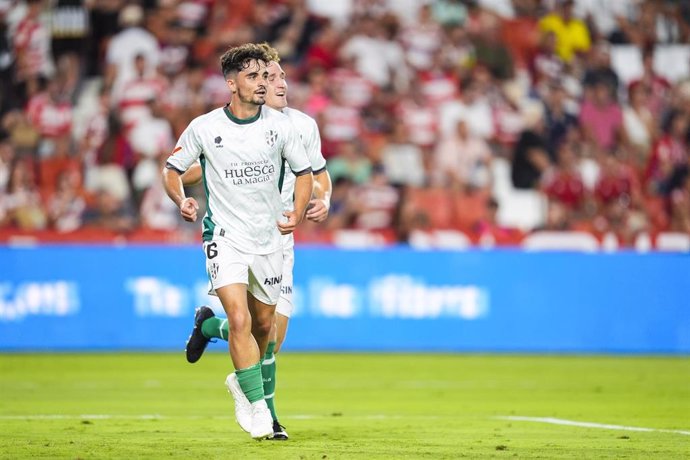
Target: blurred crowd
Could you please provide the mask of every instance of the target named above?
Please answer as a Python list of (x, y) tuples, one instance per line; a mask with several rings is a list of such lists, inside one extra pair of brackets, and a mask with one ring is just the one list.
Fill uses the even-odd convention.
[[(390, 241), (407, 242), (415, 232), (437, 228), (460, 230), (476, 243), (486, 238), (510, 245), (532, 230), (583, 230), (595, 235), (614, 234), (622, 244), (630, 244), (640, 232), (672, 231), (690, 233), (690, 51), (683, 52), (690, 40), (690, 2), (678, 0), (309, 0), (0, 0), (0, 231), (69, 233), (81, 229), (126, 235), (146, 231), (173, 233), (180, 240), (200, 238), (198, 225), (184, 223), (161, 186), (160, 171), (178, 136), (194, 117), (228, 102), (228, 91), (217, 59), (227, 47), (247, 42), (267, 42), (279, 50), (289, 83), (289, 103), (317, 119), (334, 188), (329, 221), (318, 226), (305, 223), (298, 235), (299, 241), (329, 241), (334, 231), (348, 228), (378, 232)], [(672, 77), (665, 73), (659, 54), (666, 49), (679, 49), (686, 62), (673, 63), (684, 71)], [(617, 49), (627, 51), (619, 66), (612, 59)], [(188, 190), (203, 201), (203, 188)], [(518, 219), (507, 218), (512, 205)], [(529, 196), (529, 200), (511, 200), (512, 196)]]

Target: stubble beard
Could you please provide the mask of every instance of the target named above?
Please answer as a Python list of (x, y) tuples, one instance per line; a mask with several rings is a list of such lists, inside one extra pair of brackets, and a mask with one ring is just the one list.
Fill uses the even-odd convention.
[(262, 97), (252, 92), (248, 95), (241, 90), (239, 90), (237, 94), (240, 101), (244, 104), (248, 104), (256, 106), (260, 106), (264, 105), (266, 100), (266, 96)]

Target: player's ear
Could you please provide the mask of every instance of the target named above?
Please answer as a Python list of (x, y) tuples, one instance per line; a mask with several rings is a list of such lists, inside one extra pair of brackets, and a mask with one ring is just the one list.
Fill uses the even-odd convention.
[(233, 95), (237, 90), (237, 88), (235, 79), (231, 78), (230, 78), (226, 80), (228, 87)]

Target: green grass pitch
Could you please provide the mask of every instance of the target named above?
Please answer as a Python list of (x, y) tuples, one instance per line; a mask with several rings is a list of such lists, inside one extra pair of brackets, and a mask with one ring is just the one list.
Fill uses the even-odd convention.
[[(690, 360), (685, 357), (619, 357), (416, 354), (307, 354), (286, 352), (278, 356), (278, 409), (292, 439), (286, 442), (255, 442), (233, 421), (232, 402), (222, 382), (232, 366), (226, 353), (210, 352), (195, 365), (186, 364), (183, 354), (0, 354), (0, 458), (14, 459), (35, 458), (120, 458), (137, 459), (174, 458), (360, 459), (441, 458), (634, 458), (655, 459), (690, 458)], [(501, 417), (549, 417), (561, 420), (653, 429), (645, 431), (549, 424), (542, 421), (509, 420)]]

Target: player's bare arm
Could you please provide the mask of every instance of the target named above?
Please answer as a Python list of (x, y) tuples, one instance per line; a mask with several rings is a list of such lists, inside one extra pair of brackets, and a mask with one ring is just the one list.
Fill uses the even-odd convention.
[(310, 201), (307, 209), (306, 218), (311, 221), (316, 222), (322, 222), (326, 220), (328, 216), (330, 207), (330, 200), (332, 189), (332, 184), (330, 176), (327, 170), (323, 169), (320, 173), (314, 175), (313, 197)]
[(305, 214), (305, 211), (310, 199), (313, 187), (314, 180), (310, 168), (304, 172), (296, 174), (294, 206), (294, 210), (284, 212), (283, 215), (287, 217), (287, 222), (279, 222), (278, 227), (282, 235), (292, 233), (296, 227), (302, 220)]
[(199, 206), (195, 199), (191, 197), (186, 197), (184, 191), (180, 172), (174, 169), (166, 167), (163, 171), (163, 179), (165, 190), (168, 195), (179, 208), (181, 216), (188, 222), (195, 222), (197, 218), (197, 212)]
[(186, 171), (182, 174), (181, 178), (184, 186), (192, 186), (198, 184), (202, 181), (202, 169), (200, 163), (196, 162)]

